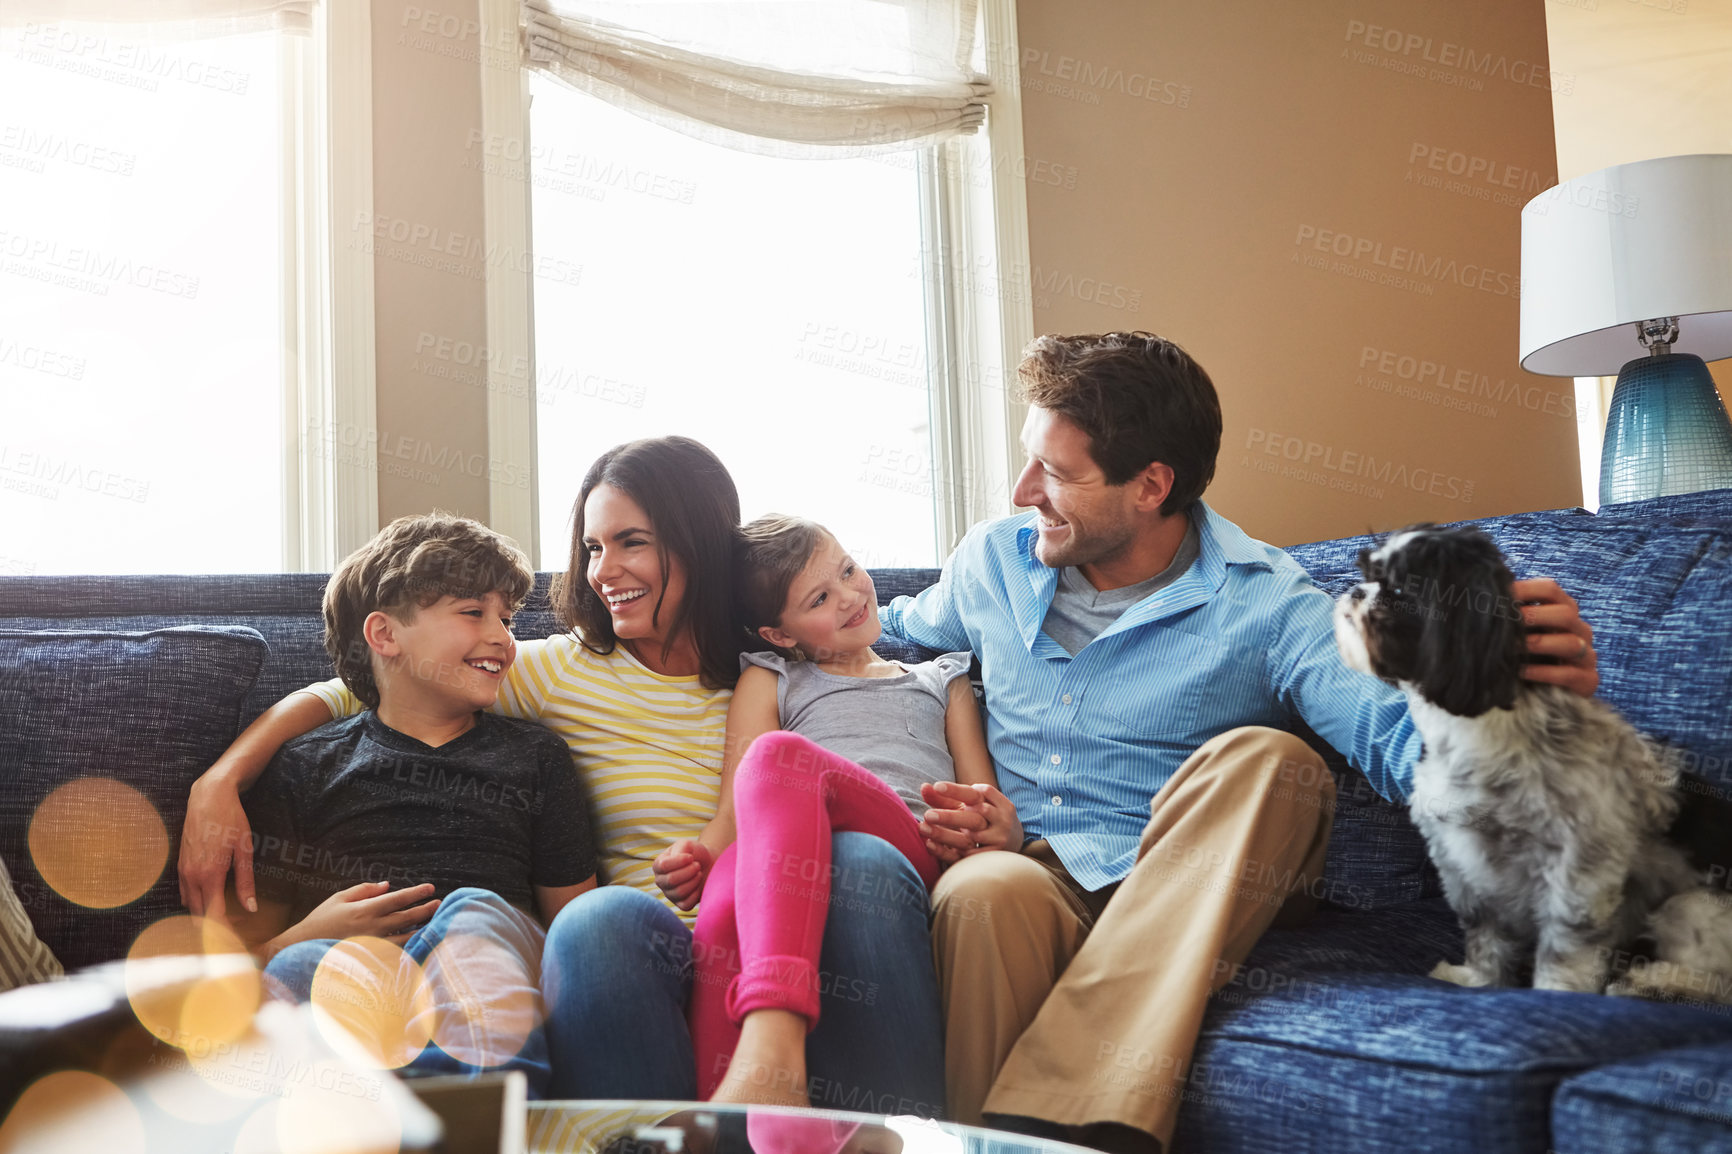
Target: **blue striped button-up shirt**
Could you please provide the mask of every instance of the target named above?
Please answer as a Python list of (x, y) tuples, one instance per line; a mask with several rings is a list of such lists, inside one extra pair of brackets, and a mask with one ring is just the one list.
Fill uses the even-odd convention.
[(1331, 601), (1285, 552), (1253, 539), (1199, 501), (1193, 513), (1200, 530), (1200, 556), (1176, 581), (1127, 608), (1119, 619), (1073, 657), (1040, 629), (1055, 592), (1057, 573), (1034, 556), (1034, 514), (1020, 515), (978, 526), (957, 546), (936, 584), (914, 597), (899, 597), (880, 611), (886, 632), (943, 652), (971, 649), (981, 661), (986, 697), (988, 743), (1001, 787), (1017, 807), (1027, 837), (1046, 837), (1072, 876), (1092, 891), (1124, 878), (1132, 867), (1152, 796), (1200, 745), (1222, 732), (1247, 724), (1288, 728), (1295, 714), (1346, 756), (1386, 798), (1406, 798), (1421, 745), (1401, 693), (1342, 664), (1333, 639)]

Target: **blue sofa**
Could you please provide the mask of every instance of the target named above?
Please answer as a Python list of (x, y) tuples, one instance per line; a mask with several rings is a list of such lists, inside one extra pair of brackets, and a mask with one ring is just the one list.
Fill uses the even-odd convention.
[[(1186, 1089), (1176, 1145), (1186, 1151), (1424, 1150), (1480, 1151), (1732, 1150), (1732, 1010), (1541, 992), (1462, 990), (1424, 977), (1440, 957), (1460, 958), (1461, 938), (1405, 810), (1382, 799), (1321, 742), (1336, 775), (1339, 799), (1319, 916), (1303, 928), (1272, 931), (1211, 1007)], [(0, 850), (39, 933), (70, 967), (120, 957), (143, 926), (180, 909), (172, 864), (189, 784), (249, 719), (285, 692), (330, 674), (320, 642), (321, 575), (0, 578)], [(1732, 489), (1614, 507), (1514, 515), (1482, 521), (1521, 575), (1555, 575), (1578, 599), (1599, 640), (1603, 696), (1642, 729), (1684, 748), (1694, 792), (1720, 797), (1732, 783)], [(143, 896), (110, 910), (76, 904), (37, 871), (28, 847), (40, 800), (68, 781), (98, 774), (132, 785), (148, 803), (88, 813), (114, 851), (99, 863), (119, 889), (143, 860), (163, 862)], [(1289, 549), (1331, 594), (1352, 584), (1355, 555), (1371, 538), (1348, 538)], [(875, 572), (881, 599), (927, 586), (936, 570)], [(519, 622), (520, 637), (541, 637), (553, 630), (542, 581)]]

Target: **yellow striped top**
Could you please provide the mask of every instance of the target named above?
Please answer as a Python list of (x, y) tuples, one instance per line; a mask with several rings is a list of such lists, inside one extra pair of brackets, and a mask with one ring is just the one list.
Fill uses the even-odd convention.
[[(696, 676), (666, 676), (650, 671), (620, 646), (607, 656), (592, 653), (570, 634), (519, 642), (516, 660), (506, 674), (494, 711), (505, 716), (541, 721), (565, 740), (589, 793), (605, 882), (630, 885), (661, 898), (653, 879), (652, 862), (673, 840), (697, 837), (718, 807), (727, 710), (732, 690), (704, 688)], [(362, 711), (361, 702), (337, 679), (309, 687), (339, 719)], [(695, 911), (680, 913), (690, 922)]]

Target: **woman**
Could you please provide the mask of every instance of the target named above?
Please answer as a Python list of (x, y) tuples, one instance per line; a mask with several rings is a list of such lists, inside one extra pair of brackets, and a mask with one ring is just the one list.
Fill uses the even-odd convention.
[[(587, 472), (576, 506), (569, 569), (553, 585), (554, 607), (568, 633), (521, 643), (495, 707), (507, 715), (540, 720), (565, 738), (591, 797), (608, 885), (577, 898), (546, 947), (548, 1035), (555, 1097), (691, 1099), (696, 1095), (692, 1049), (683, 1009), (690, 992), (692, 951), (689, 925), (658, 895), (650, 864), (671, 841), (694, 837), (728, 799), (719, 797), (725, 718), (744, 634), (733, 618), (739, 497), (727, 470), (707, 448), (685, 437), (633, 441), (605, 453)], [(826, 994), (822, 1023), (808, 1042), (813, 1105), (902, 1113), (939, 1113), (942, 1108), (942, 1048), (923, 885), (901, 855), (880, 839), (844, 833), (834, 838), (833, 867), (850, 888), (850, 916), (831, 918), (822, 949)], [(232, 860), (239, 897), (251, 907), (251, 862), (233, 849), (249, 829), (239, 797), (284, 741), (360, 708), (338, 681), (295, 692), (257, 719), (193, 786), (180, 859), (182, 897), (194, 913), (222, 914), (222, 888)]]

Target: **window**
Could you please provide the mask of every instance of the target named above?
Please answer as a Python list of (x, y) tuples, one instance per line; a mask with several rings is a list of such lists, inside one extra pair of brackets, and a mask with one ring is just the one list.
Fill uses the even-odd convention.
[[(0, 547), (0, 573), (237, 572), (327, 568), (376, 529), (376, 478), (371, 451), (337, 453), (327, 431), (372, 426), (372, 260), (331, 245), (331, 220), (371, 203), (370, 15), (363, 6), (275, 2), (231, 4), (189, 2), (155, 8), (156, 26), (21, 23), (0, 27), (0, 270), (0, 517), (12, 532)], [(351, 114), (333, 122), (332, 105)]]
[[(489, 242), (582, 269), (577, 283), (535, 284), (533, 306), (519, 286), (489, 278), (489, 355), (508, 365), (532, 364), (538, 402), (507, 402), (503, 380), (490, 411), (490, 441), (497, 457), (536, 456), (534, 496), (493, 489), (492, 520), (530, 539), (542, 565), (563, 566), (573, 496), (596, 453), (633, 436), (689, 432), (715, 449), (736, 477), (746, 517), (774, 509), (824, 521), (870, 566), (934, 565), (975, 521), (1009, 512), (1021, 414), (1004, 383), (1032, 328), (1013, 0), (916, 6), (711, 4), (697, 21), (685, 10), (556, 0), (529, 13), (526, 85), (483, 84)], [(830, 159), (830, 150), (867, 154), (868, 159)], [(960, 67), (953, 57), (966, 45), (974, 60)], [(711, 146), (661, 125), (678, 123)]]
[(282, 148), (279, 131), (283, 81), (278, 36), (267, 34), (168, 44), (128, 43), (74, 29), (40, 25), (0, 33), (0, 202), (7, 206), (0, 247), (0, 514), (8, 529), (0, 573), (273, 571), (282, 567)]
[(693, 140), (536, 75), (531, 81), (532, 244), (538, 260), (556, 259), (583, 270), (574, 283), (537, 281), (534, 301), (541, 565), (560, 568), (568, 555), (571, 506), (589, 462), (613, 444), (641, 436), (686, 434), (714, 449), (736, 477), (745, 517), (778, 510), (823, 521), (868, 566), (928, 566), (939, 561), (934, 513), (919, 152), (845, 160), (788, 160), (752, 155)]

